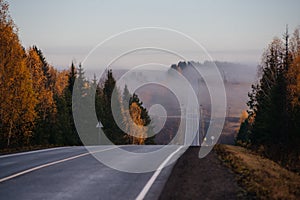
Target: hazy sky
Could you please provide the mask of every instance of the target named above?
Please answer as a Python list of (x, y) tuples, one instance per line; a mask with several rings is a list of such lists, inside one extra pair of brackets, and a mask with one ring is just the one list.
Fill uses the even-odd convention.
[[(262, 51), (275, 35), (281, 36), (285, 29), (285, 25), (289, 24), (291, 31), (300, 23), (300, 0), (253, 0), (249, 1), (233, 0), (197, 0), (193, 1), (157, 0), (148, 1), (134, 0), (123, 1), (103, 0), (43, 0), (8, 0), (11, 14), (19, 29), (20, 39), (26, 48), (34, 44), (41, 48), (51, 64), (58, 67), (67, 67), (73, 59), (80, 62), (91, 49), (100, 42), (112, 35), (125, 30), (138, 27), (150, 26), (171, 28), (187, 34), (195, 39), (205, 47), (214, 59), (250, 63), (258, 63)], [(130, 45), (131, 41), (125, 41), (122, 45)]]

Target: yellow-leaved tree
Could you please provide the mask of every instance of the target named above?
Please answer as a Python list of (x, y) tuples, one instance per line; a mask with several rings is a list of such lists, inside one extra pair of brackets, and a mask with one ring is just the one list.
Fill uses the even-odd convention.
[(134, 125), (131, 126), (131, 135), (135, 136), (133, 138), (132, 144), (138, 144), (140, 145), (145, 143), (145, 140), (147, 135), (146, 130), (147, 132), (147, 128), (144, 126), (145, 124), (144, 120), (141, 117), (142, 113), (142, 109), (140, 107), (137, 102), (134, 102), (130, 105), (129, 110)]
[(289, 69), (288, 74), (289, 81), (288, 86), (288, 94), (290, 99), (290, 103), (291, 103), (293, 109), (300, 106), (300, 51), (299, 54), (293, 61)]
[(38, 105), (36, 106), (36, 110), (39, 114), (39, 116), (41, 120), (45, 120), (45, 119), (50, 112), (52, 112), (54, 104), (53, 97), (53, 93), (47, 85), (47, 78), (44, 74), (43, 69), (42, 71), (43, 66), (43, 62), (41, 61), (39, 56), (34, 48), (30, 48), (28, 51), (27, 55), (26, 64), (28, 66), (31, 73), (31, 78), (33, 81), (33, 89), (36, 94), (36, 97), (38, 101)]
[(32, 131), (36, 115), (35, 107), (38, 101), (37, 100), (35, 92), (33, 88), (33, 84), (30, 71), (26, 65), (26, 55), (24, 50), (20, 43), (17, 33), (17, 29), (9, 15), (8, 10), (8, 4), (2, 0), (0, 0), (0, 141), (1, 147), (20, 146), (24, 144), (28, 144), (29, 140), (32, 135)]

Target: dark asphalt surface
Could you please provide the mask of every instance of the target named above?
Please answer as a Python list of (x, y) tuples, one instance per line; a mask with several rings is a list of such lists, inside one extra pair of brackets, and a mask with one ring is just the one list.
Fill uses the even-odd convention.
[[(96, 199), (135, 199), (155, 172), (143, 173), (128, 173), (115, 170), (104, 165), (97, 160), (91, 155), (86, 155), (77, 158), (46, 167), (0, 182), (0, 200), (13, 200), (18, 199), (27, 200), (56, 199), (54, 200), (69, 199), (85, 199), (89, 200)], [(4, 156), (0, 156), (0, 180), (4, 178), (34, 167), (55, 161), (60, 160), (88, 152), (84, 147), (65, 147), (61, 148)], [(148, 192), (145, 199), (157, 199), (160, 194), (173, 166), (171, 165), (162, 171)], [(135, 152), (146, 152), (156, 150), (160, 146), (127, 146), (126, 149)], [(132, 160), (128, 159), (128, 162), (135, 162)], [(112, 147), (104, 146), (103, 149)]]

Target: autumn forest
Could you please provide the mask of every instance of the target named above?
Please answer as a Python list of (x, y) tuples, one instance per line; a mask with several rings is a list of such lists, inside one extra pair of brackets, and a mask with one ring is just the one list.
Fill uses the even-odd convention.
[[(106, 109), (111, 107), (111, 95), (116, 82), (111, 71), (107, 71), (105, 77), (99, 82), (95, 79), (89, 82), (84, 75), (84, 70), (80, 64), (76, 66), (72, 63), (68, 70), (58, 70), (49, 64), (43, 54), (42, 50), (35, 46), (30, 47), (26, 50), (21, 44), (18, 35), (18, 30), (8, 12), (8, 5), (2, 0), (0, 2), (0, 114), (0, 149), (15, 149), (33, 146), (40, 146), (45, 147), (49, 146), (78, 145), (82, 144), (76, 130), (72, 114), (72, 96), (74, 81), (78, 79), (80, 89), (83, 95), (89, 95), (90, 91), (96, 87), (96, 101), (97, 117), (103, 119), (103, 130), (108, 138), (116, 144), (142, 144), (146, 143), (153, 144), (154, 142), (153, 138), (144, 139), (146, 135), (152, 131), (148, 128), (145, 128), (151, 121), (147, 111), (143, 106), (139, 98), (136, 94), (130, 94), (126, 86), (123, 92), (119, 91), (120, 99), (130, 104), (129, 111), (133, 119), (138, 126), (136, 127), (127, 127), (128, 131), (135, 132), (136, 137), (128, 135), (121, 130), (114, 121), (111, 109)], [(115, 104), (120, 111), (125, 112), (121, 101)]]
[[(91, 104), (95, 103), (96, 115), (103, 125), (102, 129), (106, 136), (115, 144), (155, 144), (155, 138), (147, 136), (152, 134), (151, 119), (146, 108), (137, 94), (131, 94), (127, 87), (117, 89), (117, 99), (115, 103), (111, 101), (116, 81), (112, 70), (106, 70), (105, 76), (100, 79), (89, 80), (85, 77), (83, 65), (70, 62), (69, 70), (59, 70), (49, 64), (41, 49), (37, 46), (32, 46), (28, 48), (23, 48), (18, 35), (18, 29), (8, 11), (8, 4), (0, 0), (0, 150), (38, 146), (42, 147), (72, 145), (83, 145), (77, 133), (72, 113), (74, 108), (72, 101), (72, 94), (75, 89), (80, 91), (80, 99), (85, 100), (96, 90), (95, 101), (86, 103)], [(290, 170), (299, 171), (300, 161), (300, 47), (300, 36), (299, 29), (295, 29), (291, 34), (288, 27), (282, 37), (277, 37), (265, 48), (258, 70), (257, 81), (252, 85), (252, 89), (249, 93), (248, 110), (242, 116), (241, 124), (235, 139), (236, 144), (250, 149), (277, 162)], [(113, 103), (114, 108), (121, 114), (118, 116), (124, 125), (122, 129), (116, 124), (111, 108)], [(126, 115), (128, 111), (137, 126), (131, 126)], [(77, 79), (78, 83), (74, 89), (74, 84)]]

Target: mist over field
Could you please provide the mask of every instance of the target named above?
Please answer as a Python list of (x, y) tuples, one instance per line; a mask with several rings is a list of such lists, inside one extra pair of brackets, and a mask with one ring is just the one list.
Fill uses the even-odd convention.
[[(228, 62), (222, 62), (218, 61), (214, 62), (207, 61), (202, 63), (193, 61), (184, 62), (185, 61), (181, 61), (166, 68), (158, 66), (149, 66), (145, 69), (137, 69), (133, 70), (119, 69), (116, 67), (112, 67), (114, 75), (117, 81), (118, 88), (122, 91), (126, 83), (130, 92), (138, 94), (148, 112), (152, 105), (160, 104), (165, 110), (166, 116), (158, 116), (164, 113), (150, 113), (152, 121), (153, 127), (159, 127), (160, 130), (156, 136), (155, 141), (159, 144), (168, 144), (174, 137), (179, 127), (181, 112), (179, 100), (185, 95), (187, 85), (182, 82), (183, 78), (191, 86), (201, 106), (205, 123), (205, 130), (207, 129), (210, 120), (211, 100), (206, 83), (201, 74), (205, 74), (209, 78), (215, 76), (212, 66), (217, 66), (220, 75), (223, 80), (226, 92), (227, 106), (225, 125), (219, 142), (232, 144), (234, 141), (234, 137), (239, 128), (240, 118), (242, 111), (247, 109), (246, 103), (248, 99), (248, 94), (251, 90), (251, 86), (257, 78), (257, 66), (251, 66), (243, 64)], [(92, 78), (92, 74), (98, 71), (88, 71), (87, 76)], [(173, 88), (179, 91), (177, 95), (169, 88)], [(183, 97), (187, 100), (189, 97)]]

